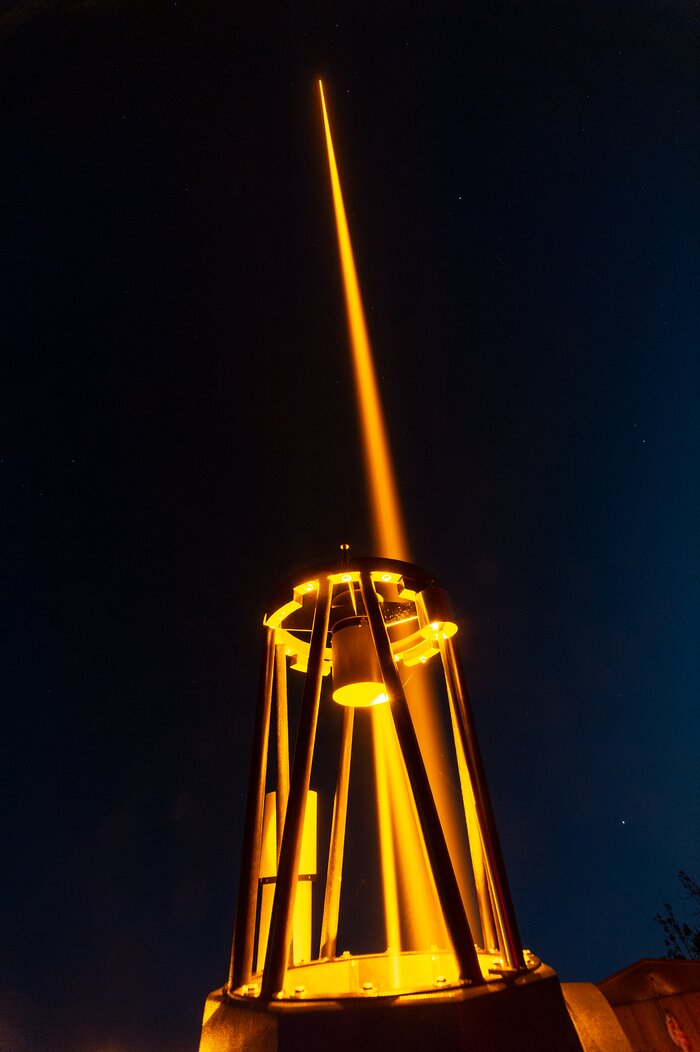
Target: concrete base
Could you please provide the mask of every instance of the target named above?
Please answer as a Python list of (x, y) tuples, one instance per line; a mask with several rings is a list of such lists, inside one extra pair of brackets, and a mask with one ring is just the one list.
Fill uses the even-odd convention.
[(368, 1052), (500, 1052), (596, 1052), (605, 1046), (592, 1046), (590, 1050), (580, 1042), (566, 1008), (558, 978), (551, 969), (543, 965), (535, 971), (507, 981), (496, 981), (476, 988), (456, 987), (440, 992), (296, 1002), (288, 1000), (268, 1002), (228, 994), (224, 989), (213, 992), (206, 1001), (200, 1052)]

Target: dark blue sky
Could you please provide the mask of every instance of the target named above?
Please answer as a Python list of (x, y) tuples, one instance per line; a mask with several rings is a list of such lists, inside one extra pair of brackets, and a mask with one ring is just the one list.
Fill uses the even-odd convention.
[(108, 3), (5, 4), (0, 10), (3, 150), (3, 448), (3, 782), (2, 940), (7, 952), (0, 989), (0, 1032), (13, 1052), (76, 1052), (106, 1044), (132, 1052), (194, 1049), (204, 996), (226, 979), (262, 615), (270, 588), (295, 568), (332, 557), (340, 540), (371, 552), (315, 78), (324, 75), (355, 246), (414, 553), (448, 588), (464, 625), (462, 645), (518, 917), (525, 942), (566, 979), (596, 980), (664, 947), (652, 916), (676, 890), (676, 870), (698, 871), (698, 334), (698, 23), (690, 3), (435, 4), (245, 7), (215, 2)]

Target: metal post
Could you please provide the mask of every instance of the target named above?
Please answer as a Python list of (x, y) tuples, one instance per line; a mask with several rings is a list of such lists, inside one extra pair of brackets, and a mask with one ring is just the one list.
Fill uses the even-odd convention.
[(364, 604), (388, 695), (399, 742), (414, 798), (439, 899), (442, 906), (447, 930), (453, 946), (461, 979), (477, 984), (483, 983), (483, 979), (474, 943), (427, 774), (401, 681), (396, 668), (388, 635), (370, 573), (364, 570), (359, 577)]
[(287, 679), (286, 650), (284, 644), (277, 644), (275, 648), (276, 716), (276, 831), (278, 860), (280, 850), (289, 790), (289, 756)]
[(343, 724), (331, 832), (321, 932), (321, 940), (320, 957), (330, 959), (336, 955), (339, 909), (347, 814), (349, 781), (352, 747), (354, 712), (353, 707), (344, 707)]
[(261, 986), (261, 997), (271, 999), (282, 990), (292, 942), (294, 904), (306, 806), (313, 756), (322, 682), (323, 661), (327, 638), (332, 587), (325, 577), (319, 583), (311, 637), (307, 671), (297, 733), (289, 795), (280, 855), (267, 951)]
[(441, 638), (440, 648), (447, 684), (456, 705), (461, 742), (474, 795), (478, 820), (481, 832), (485, 860), (496, 908), (497, 921), (503, 933), (505, 954), (508, 966), (516, 970), (525, 968), (523, 952), (511, 897), (481, 756), (468, 693), (458, 653), (451, 639)]
[(496, 948), (499, 944), (496, 929), (490, 886), (485, 862), (483, 845), (477, 816), (473, 790), (470, 780), (460, 734), (453, 694), (448, 682), (447, 689), (452, 731), (466, 823), (468, 840), (481, 923), (484, 949)]
[(267, 627), (264, 634), (258, 697), (254, 730), (252, 757), (249, 778), (236, 917), (228, 984), (230, 989), (235, 989), (249, 982), (252, 971), (258, 888), (258, 875), (261, 844), (273, 679), (275, 630)]

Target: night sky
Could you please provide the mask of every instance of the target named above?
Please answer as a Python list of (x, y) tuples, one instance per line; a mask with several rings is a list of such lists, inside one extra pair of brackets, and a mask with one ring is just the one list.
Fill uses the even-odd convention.
[(652, 915), (677, 894), (676, 871), (700, 869), (698, 669), (700, 136), (697, 8), (685, 0), (438, 4), (349, 3), (249, 5), (214, 0), (27, 2), (0, 5), (2, 266), (2, 788), (0, 1047), (11, 1052), (193, 1052), (205, 995), (227, 976), (263, 612), (278, 579), (334, 556), (341, 541), (372, 555), (316, 78), (322, 74), (413, 552), (448, 587), (461, 622), (461, 645), (523, 941), (567, 980), (598, 980), (640, 958), (665, 952)]

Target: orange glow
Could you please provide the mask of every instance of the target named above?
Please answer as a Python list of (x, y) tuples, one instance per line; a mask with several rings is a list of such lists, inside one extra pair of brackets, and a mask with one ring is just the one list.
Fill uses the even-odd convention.
[(409, 560), (408, 549), (377, 382), (342, 194), (322, 85), (319, 81), (337, 232), (356, 385), (361, 416), (362, 432), (371, 508), (378, 555), (404, 560)]
[(370, 707), (388, 702), (388, 696), (383, 689), (383, 685), (370, 681), (356, 682), (337, 689), (333, 693), (334, 700), (341, 705), (352, 707)]

